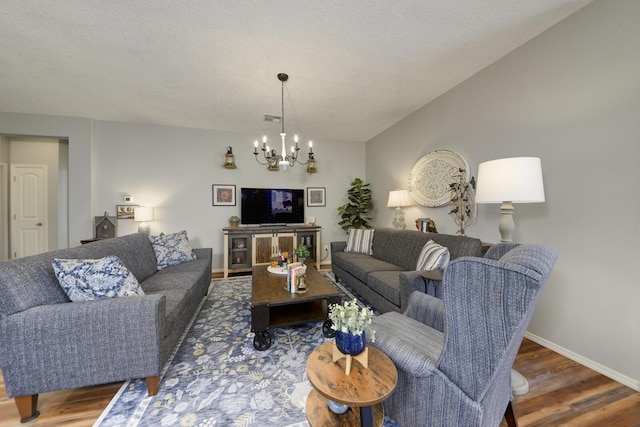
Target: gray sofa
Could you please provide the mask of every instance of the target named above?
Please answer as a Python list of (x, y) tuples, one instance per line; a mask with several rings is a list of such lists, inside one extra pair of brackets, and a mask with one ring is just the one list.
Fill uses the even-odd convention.
[(440, 280), (429, 280), (429, 274), (415, 270), (420, 253), (424, 244), (431, 240), (449, 249), (451, 260), (464, 256), (482, 256), (482, 242), (478, 239), (462, 236), (433, 233), (427, 233), (411, 230), (400, 230), (388, 228), (382, 228), (374, 230), (373, 241), (373, 255), (345, 252), (346, 241), (331, 242), (331, 250), (332, 270), (336, 278), (349, 286), (382, 313), (392, 311), (403, 312), (407, 307), (410, 294), (414, 291), (419, 291), (441, 298), (442, 293)]
[[(194, 249), (197, 259), (157, 271), (156, 256), (147, 235), (137, 233), (118, 238), (103, 240), (86, 245), (3, 262), (0, 263), (0, 365), (8, 395), (15, 398), (22, 421), (37, 417), (37, 399), (38, 393), (146, 377), (149, 395), (155, 395), (158, 390), (159, 375), (200, 303), (206, 295), (211, 279), (212, 249)], [(58, 283), (51, 264), (52, 258), (98, 259), (108, 255), (117, 255), (140, 283), (145, 295), (77, 302), (71, 302)]]

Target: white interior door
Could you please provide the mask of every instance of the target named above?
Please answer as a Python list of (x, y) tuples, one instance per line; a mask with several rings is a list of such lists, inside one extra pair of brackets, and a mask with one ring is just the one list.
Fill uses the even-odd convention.
[(10, 216), (11, 224), (11, 258), (22, 257), (46, 252), (48, 247), (47, 216), (47, 165), (20, 165), (11, 165), (11, 212)]

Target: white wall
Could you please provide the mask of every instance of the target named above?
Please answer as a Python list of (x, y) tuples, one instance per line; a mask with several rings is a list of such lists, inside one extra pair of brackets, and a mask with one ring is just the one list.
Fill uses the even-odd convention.
[[(640, 160), (640, 55), (638, 50), (640, 1), (615, 0), (594, 2), (421, 109), (367, 143), (367, 170), (378, 205), (376, 225), (390, 225), (393, 209), (384, 207), (388, 191), (396, 187), (405, 188), (409, 172), (418, 159), (436, 149), (451, 149), (466, 158), (475, 176), (479, 162), (503, 157), (536, 156), (542, 159), (547, 202), (543, 204), (516, 205), (514, 241), (548, 244), (559, 252), (559, 258), (529, 329), (532, 336), (635, 388), (640, 390), (640, 290), (637, 264), (640, 223), (636, 218), (640, 208), (638, 164)], [(489, 243), (498, 241), (499, 205), (479, 205), (479, 220), (467, 233)], [(440, 232), (456, 232), (448, 207), (433, 209), (413, 207), (406, 210), (408, 224), (421, 215), (434, 218)]]
[[(123, 204), (123, 195), (128, 194), (134, 197), (134, 204), (154, 207), (155, 220), (151, 225), (151, 234), (169, 233), (185, 229), (196, 247), (212, 247), (214, 252), (213, 267), (216, 272), (223, 268), (223, 251), (222, 228), (229, 225), (228, 220), (231, 215), (240, 216), (240, 187), (291, 188), (326, 187), (327, 207), (305, 207), (305, 216), (316, 216), (316, 223), (323, 227), (321, 238), (323, 245), (335, 240), (344, 240), (345, 234), (337, 225), (337, 207), (346, 202), (346, 192), (355, 176), (364, 177), (365, 143), (346, 143), (339, 141), (314, 140), (314, 150), (318, 164), (318, 173), (308, 175), (304, 166), (297, 165), (285, 171), (273, 172), (256, 163), (252, 152), (255, 135), (206, 130), (114, 122), (95, 121), (95, 140), (96, 202), (94, 211), (99, 215), (106, 211), (115, 216), (116, 204)], [(236, 184), (236, 206), (212, 206), (212, 184)], [(237, 169), (224, 169), (223, 164), (226, 146), (232, 146), (236, 159)], [(123, 235), (137, 231), (137, 224), (132, 220), (118, 220), (118, 234)], [(301, 151), (306, 158), (307, 151), (304, 147)]]

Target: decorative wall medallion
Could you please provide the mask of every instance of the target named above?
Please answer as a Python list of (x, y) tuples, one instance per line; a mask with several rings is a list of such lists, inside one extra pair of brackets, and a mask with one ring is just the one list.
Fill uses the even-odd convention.
[(411, 196), (415, 201), (421, 205), (429, 207), (437, 207), (445, 205), (449, 203), (451, 198), (451, 191), (450, 184), (454, 183), (459, 181), (461, 167), (466, 171), (466, 179), (469, 180), (470, 176), (468, 164), (465, 159), (453, 151), (445, 150), (436, 150), (429, 153), (416, 162), (410, 173), (408, 183), (408, 189)]

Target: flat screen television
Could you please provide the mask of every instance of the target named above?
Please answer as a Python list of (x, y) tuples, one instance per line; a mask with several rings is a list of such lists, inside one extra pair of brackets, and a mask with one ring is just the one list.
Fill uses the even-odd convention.
[(304, 223), (304, 190), (300, 189), (276, 189), (254, 188), (241, 188), (241, 220), (242, 224), (254, 225), (259, 224), (299, 224)]

